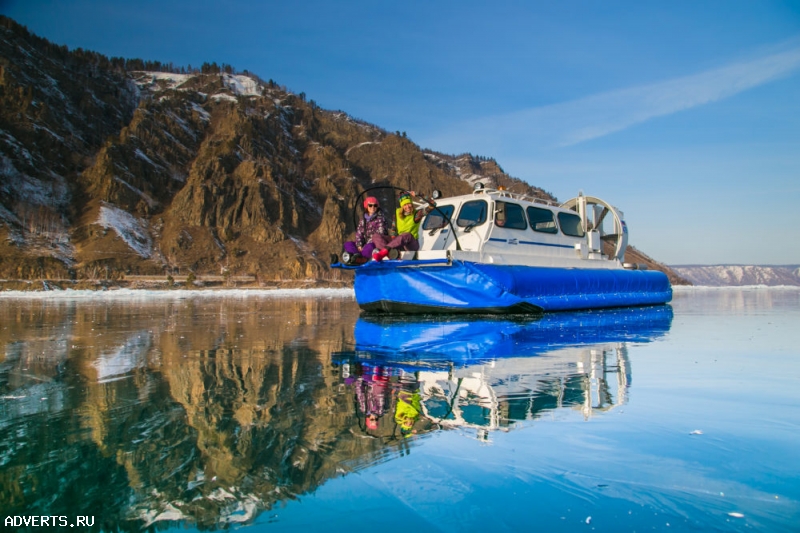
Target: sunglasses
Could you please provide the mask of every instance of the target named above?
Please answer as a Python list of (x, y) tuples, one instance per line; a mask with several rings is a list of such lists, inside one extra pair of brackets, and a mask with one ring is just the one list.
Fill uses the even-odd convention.
[(378, 207), (378, 204), (368, 203), (370, 204), (367, 204), (368, 207)]

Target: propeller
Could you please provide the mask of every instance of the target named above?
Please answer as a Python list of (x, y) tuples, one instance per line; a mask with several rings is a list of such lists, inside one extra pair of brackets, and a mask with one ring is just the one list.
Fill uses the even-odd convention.
[[(601, 233), (600, 238), (603, 243), (603, 254), (612, 259), (623, 261), (628, 239), (627, 231), (621, 213), (611, 205), (597, 197), (585, 196), (581, 195), (566, 202), (560, 206), (576, 211), (584, 216), (586, 225), (590, 222), (589, 215), (599, 212), (593, 222), (593, 228)], [(603, 221), (610, 212), (614, 220), (610, 223), (613, 227), (612, 233), (603, 233)]]

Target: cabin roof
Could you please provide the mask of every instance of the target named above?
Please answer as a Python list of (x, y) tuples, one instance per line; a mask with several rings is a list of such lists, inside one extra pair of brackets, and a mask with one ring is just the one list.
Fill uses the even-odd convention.
[(512, 192), (507, 190), (484, 188), (474, 190), (468, 194), (437, 199), (437, 205), (467, 201), (471, 199), (486, 197), (496, 200), (511, 200), (523, 203), (531, 204), (570, 211), (570, 209), (565, 208), (558, 202), (534, 197)]

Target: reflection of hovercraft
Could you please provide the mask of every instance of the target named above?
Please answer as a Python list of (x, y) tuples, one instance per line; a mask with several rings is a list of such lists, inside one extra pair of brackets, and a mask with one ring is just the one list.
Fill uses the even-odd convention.
[(477, 430), (479, 440), (488, 439), (490, 430), (508, 428), (517, 423), (538, 418), (544, 413), (556, 409), (578, 410), (586, 418), (627, 403), (627, 392), (632, 382), (627, 344), (650, 342), (666, 334), (670, 328), (673, 315), (670, 305), (548, 314), (533, 320), (514, 320), (487, 317), (466, 319), (462, 317), (414, 319), (363, 317), (357, 321), (355, 329), (355, 351), (344, 355), (347, 360), (388, 367), (393, 372), (407, 372), (419, 382), (424, 416), (440, 427), (469, 427)]
[(447, 361), (461, 363), (507, 357), (539, 355), (559, 348), (613, 342), (649, 342), (669, 332), (673, 314), (670, 305), (547, 314), (534, 320), (524, 321), (490, 318), (438, 318), (407, 320), (387, 318), (361, 317), (355, 327), (356, 356), (363, 359), (378, 358), (394, 362), (433, 364)]

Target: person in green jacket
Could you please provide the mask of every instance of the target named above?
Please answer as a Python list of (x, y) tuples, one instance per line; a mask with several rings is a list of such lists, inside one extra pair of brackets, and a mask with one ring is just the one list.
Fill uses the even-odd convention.
[(372, 241), (375, 246), (375, 250), (372, 255), (374, 260), (380, 261), (390, 254), (390, 250), (407, 251), (416, 251), (420, 249), (418, 241), (420, 224), (425, 215), (432, 210), (430, 206), (424, 209), (415, 210), (412, 200), (418, 197), (413, 190), (401, 194), (399, 201), (399, 206), (396, 210), (395, 221), (388, 236), (375, 234)]
[(395, 409), (395, 421), (399, 427), (402, 436), (408, 437), (415, 433), (414, 426), (417, 420), (419, 419), (422, 412), (420, 392), (416, 391), (411, 391), (401, 390), (398, 394)]

